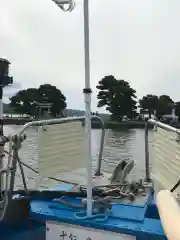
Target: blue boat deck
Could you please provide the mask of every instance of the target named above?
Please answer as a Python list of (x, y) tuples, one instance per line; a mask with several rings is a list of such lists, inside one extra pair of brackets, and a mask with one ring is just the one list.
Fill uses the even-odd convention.
[[(0, 226), (0, 231), (1, 239), (8, 240), (12, 239), (15, 240), (19, 240), (23, 239), (30, 240), (32, 239), (45, 240), (45, 235), (46, 229), (45, 225), (46, 221), (71, 224), (97, 229), (104, 230), (112, 232), (128, 234), (128, 235), (135, 236), (137, 240), (162, 240), (167, 239), (163, 231), (159, 217), (157, 207), (156, 207), (154, 195), (151, 189), (149, 189), (149, 193), (146, 198), (142, 198), (138, 201), (130, 202), (117, 202), (112, 205), (112, 209), (109, 213), (108, 217), (106, 221), (101, 221), (90, 219), (83, 220), (76, 217), (75, 213), (78, 212), (78, 209), (68, 207), (63, 204), (53, 202), (48, 199), (35, 199), (30, 201), (30, 210), (29, 217), (22, 222), (12, 226)], [(66, 197), (62, 199), (75, 204), (80, 203), (80, 198)], [(70, 189), (66, 187), (62, 188), (62, 187), (55, 189), (68, 190)]]
[[(107, 221), (102, 222), (89, 219), (84, 220), (76, 218), (75, 214), (78, 210), (73, 208), (67, 207), (64, 205), (59, 203), (55, 203), (51, 201), (47, 201), (35, 200), (31, 201), (31, 211), (30, 216), (34, 219), (42, 221), (51, 221), (60, 222), (79, 225), (81, 226), (110, 231), (118, 233), (122, 233), (131, 235), (136, 236), (138, 240), (145, 239), (166, 239), (160, 222), (157, 208), (155, 202), (153, 194), (149, 194), (149, 196), (145, 201), (140, 204), (134, 203), (117, 203), (112, 205), (112, 209), (108, 217)], [(80, 204), (80, 199), (66, 197), (65, 200), (74, 204)]]

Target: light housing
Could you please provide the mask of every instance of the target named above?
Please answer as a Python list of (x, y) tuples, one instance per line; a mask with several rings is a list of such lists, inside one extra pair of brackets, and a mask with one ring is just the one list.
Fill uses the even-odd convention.
[(13, 83), (13, 78), (9, 76), (9, 67), (10, 63), (7, 59), (1, 58), (0, 59), (0, 87), (4, 87), (9, 85)]
[(59, 8), (66, 12), (69, 11), (70, 12), (75, 8), (75, 4), (74, 0), (52, 0)]

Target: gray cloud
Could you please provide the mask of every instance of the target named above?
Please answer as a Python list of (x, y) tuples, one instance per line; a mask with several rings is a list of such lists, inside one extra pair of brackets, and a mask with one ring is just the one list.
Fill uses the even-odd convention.
[[(177, 25), (180, 20), (179, 10), (180, 8), (180, 1), (176, 0), (172, 1), (166, 0), (112, 0), (90, 0), (90, 18), (91, 70), (91, 82), (93, 90), (92, 103), (93, 110), (96, 110), (96, 91), (95, 87), (98, 81), (106, 74), (113, 74), (118, 78), (123, 78), (131, 83), (137, 91), (138, 96), (148, 93), (160, 94), (163, 93), (170, 94), (176, 100), (180, 99), (179, 94), (180, 80), (179, 82), (180, 72), (179, 66), (180, 54), (179, 44), (180, 40), (180, 30)], [(6, 57), (12, 62), (11, 71), (16, 81), (21, 83), (22, 87), (34, 87), (47, 82), (55, 85), (60, 88), (67, 97), (68, 101), (68, 107), (73, 108), (83, 108), (83, 98), (82, 91), (84, 84), (83, 27), (82, 4), (82, 0), (76, 0), (76, 9), (70, 13), (64, 13), (57, 8), (51, 0), (0, 0), (0, 50), (2, 57)]]

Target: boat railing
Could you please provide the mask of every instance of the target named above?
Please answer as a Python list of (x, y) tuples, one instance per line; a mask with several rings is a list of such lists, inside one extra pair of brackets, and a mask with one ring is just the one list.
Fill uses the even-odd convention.
[[(17, 135), (20, 137), (25, 131), (26, 130), (30, 127), (37, 126), (43, 126), (48, 125), (65, 123), (70, 122), (81, 121), (85, 121), (85, 116), (81, 116), (83, 117), (72, 117), (56, 119), (52, 119), (36, 121), (31, 122), (27, 123), (18, 131)], [(91, 118), (91, 120), (98, 120), (100, 124), (101, 130), (101, 136), (100, 145), (99, 154), (97, 162), (97, 168), (95, 174), (97, 176), (101, 174), (101, 167), (103, 152), (104, 143), (105, 135), (105, 125), (103, 119), (98, 116), (94, 115), (92, 115)]]
[[(145, 159), (146, 177), (146, 181), (150, 181), (152, 177), (152, 179), (154, 184), (155, 190), (159, 191), (161, 189), (172, 189), (175, 183), (179, 182), (180, 174), (180, 129), (171, 126), (155, 120), (151, 119), (145, 123)], [(154, 126), (151, 142), (149, 136), (149, 124)], [(180, 189), (177, 187), (175, 192), (176, 196), (179, 195)]]
[[(11, 149), (12, 151), (12, 141), (13, 143), (13, 151), (10, 152), (14, 155), (10, 157), (12, 157), (11, 163), (9, 162), (6, 173), (3, 170), (1, 175), (5, 173), (10, 176), (9, 179), (10, 183), (9, 181), (8, 191), (12, 193), (14, 189), (15, 183), (16, 171), (17, 167), (17, 163), (19, 164), (19, 168), (22, 176), (22, 180), (23, 184), (25, 190), (27, 190), (25, 175), (23, 170), (23, 166), (27, 167), (32, 170), (36, 173), (40, 173), (37, 170), (32, 168), (27, 164), (20, 160), (18, 153), (21, 147), (21, 143), (25, 138), (25, 131), (31, 127), (44, 127), (52, 125), (57, 125), (65, 123), (76, 122), (82, 122), (81, 126), (85, 124), (85, 117), (83, 116), (81, 117), (72, 117), (56, 119), (51, 119), (35, 121), (27, 123), (15, 134), (11, 137), (11, 140), (9, 144), (11, 144)], [(98, 153), (97, 162), (95, 171), (95, 175), (97, 176), (101, 175), (101, 164), (103, 155), (103, 151), (105, 134), (105, 128), (103, 120), (98, 116), (92, 116), (91, 119), (99, 121), (101, 128), (101, 134), (100, 145)], [(5, 188), (7, 191), (7, 183), (4, 184), (6, 184), (6, 188)], [(61, 179), (58, 179), (60, 183)], [(61, 181), (63, 182), (67, 182), (63, 180)]]

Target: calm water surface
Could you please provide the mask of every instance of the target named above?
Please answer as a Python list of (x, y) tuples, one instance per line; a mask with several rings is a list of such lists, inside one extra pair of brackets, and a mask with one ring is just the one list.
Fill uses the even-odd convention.
[[(140, 177), (144, 177), (145, 173), (145, 165), (144, 158), (145, 160), (144, 149), (144, 129), (127, 129), (119, 131), (110, 130), (106, 130), (105, 144), (104, 149), (102, 169), (105, 172), (112, 172), (117, 163), (121, 160), (126, 159), (133, 159), (135, 162), (135, 166), (132, 172), (131, 176), (135, 179), (139, 179)], [(28, 137), (28, 139), (24, 141), (22, 149), (20, 151), (20, 156), (22, 161), (29, 164), (32, 168), (37, 168), (37, 162), (38, 156), (37, 152), (38, 148), (37, 139), (37, 128), (29, 128), (26, 133)], [(101, 134), (101, 130), (92, 130), (92, 155), (94, 160), (93, 164), (95, 168), (95, 160), (98, 154)], [(25, 168), (25, 172), (28, 183), (29, 188), (32, 188), (34, 185), (35, 180), (34, 180), (37, 176), (32, 171)], [(5, 135), (11, 134), (17, 131), (21, 126), (11, 126), (4, 126), (4, 131)], [(18, 169), (16, 180), (16, 187), (21, 187), (21, 177)], [(150, 140), (152, 133), (150, 131)]]

